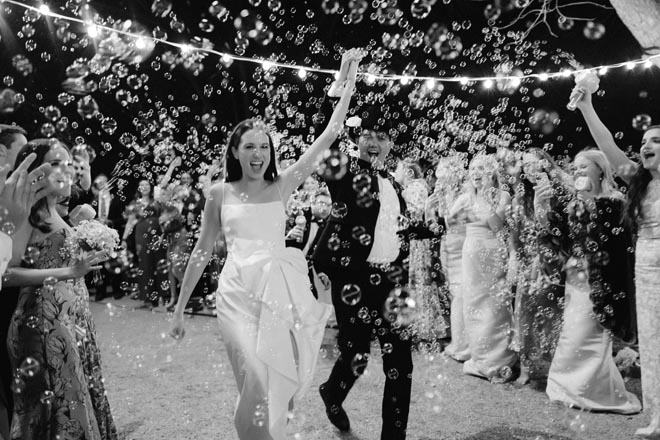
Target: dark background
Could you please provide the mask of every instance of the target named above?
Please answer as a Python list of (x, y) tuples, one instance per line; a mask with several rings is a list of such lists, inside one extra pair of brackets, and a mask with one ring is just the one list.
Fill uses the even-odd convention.
[[(130, 198), (139, 177), (153, 178), (167, 167), (153, 152), (155, 143), (170, 138), (194, 174), (205, 171), (202, 165), (222, 156), (222, 146), (233, 124), (247, 117), (265, 114), (284, 136), (298, 135), (309, 141), (310, 130), (324, 122), (316, 114), (332, 77), (326, 74), (310, 74), (302, 81), (292, 70), (275, 69), (266, 76), (258, 65), (237, 61), (225, 66), (215, 54), (198, 60), (197, 69), (179, 56), (180, 50), (159, 43), (150, 58), (139, 64), (130, 64), (113, 57), (112, 65), (123, 64), (129, 75), (118, 78), (119, 86), (108, 93), (98, 89), (90, 94), (98, 103), (101, 116), (85, 120), (76, 110), (76, 102), (85, 95), (71, 95), (76, 99), (66, 106), (57, 102), (68, 67), (76, 60), (88, 61), (99, 49), (100, 38), (81, 45), (87, 34), (80, 24), (72, 23), (69, 28), (78, 38), (65, 42), (56, 35), (57, 21), (43, 16), (30, 24), (35, 32), (30, 38), (21, 28), (26, 24), (25, 10), (6, 3), (0, 5), (0, 77), (4, 78), (0, 90), (8, 88), (25, 95), (25, 101), (10, 112), (0, 104), (0, 122), (15, 122), (25, 127), (33, 137), (41, 137), (40, 129), (47, 120), (42, 109), (55, 104), (69, 123), (61, 122), (54, 135), (71, 144), (88, 143), (99, 153), (92, 171), (121, 174), (124, 194)], [(211, 1), (193, 0), (155, 1), (138, 0), (47, 2), (52, 10), (72, 17), (80, 10), (119, 22), (131, 19), (149, 32), (158, 26), (167, 33), (168, 41), (195, 44), (194, 37), (207, 39), (215, 50), (337, 70), (343, 48), (364, 47), (370, 49), (363, 68), (373, 65), (399, 75), (411, 63), (419, 76), (470, 76), (493, 75), (497, 56), (507, 58), (526, 73), (569, 69), (571, 57), (588, 67), (641, 58), (642, 50), (607, 2), (599, 2), (606, 7), (575, 6), (562, 9), (566, 15), (597, 20), (606, 30), (600, 39), (584, 37), (585, 21), (576, 20), (571, 30), (560, 30), (556, 11), (546, 17), (555, 38), (543, 24), (534, 28), (522, 43), (506, 36), (508, 31), (524, 31), (530, 25), (525, 19), (502, 31), (503, 43), (494, 48), (495, 37), (486, 42), (483, 29), (489, 26), (483, 11), (498, 3), (503, 11), (494, 25), (507, 25), (522, 11), (511, 1), (438, 0), (425, 19), (412, 16), (410, 0), (395, 2), (411, 30), (425, 33), (436, 23), (452, 30), (455, 23), (461, 26), (453, 34), (461, 39), (464, 50), (452, 61), (438, 57), (432, 47), (437, 38), (407, 50), (393, 49), (383, 62), (376, 57), (385, 33), (404, 35), (406, 23), (381, 24), (370, 16), (377, 12), (377, 2), (276, 0), (219, 1), (227, 10), (227, 20), (210, 15)], [(545, 81), (528, 80), (511, 95), (495, 89), (485, 91), (479, 83), (465, 86), (450, 82), (424, 109), (411, 108), (408, 95), (423, 83), (415, 80), (407, 86), (361, 85), (353, 107), (357, 110), (370, 92), (390, 89), (386, 100), (395, 112), (396, 121), (404, 126), (397, 140), (396, 154), (435, 157), (420, 142), (420, 135), (450, 140), (445, 148), (471, 149), (468, 141), (447, 127), (453, 119), (469, 133), (481, 128), (495, 135), (510, 134), (516, 147), (545, 146), (555, 155), (572, 154), (592, 143), (579, 114), (564, 109), (574, 81), (570, 78)], [(594, 98), (596, 107), (623, 147), (636, 149), (642, 133), (630, 123), (635, 115), (646, 114), (657, 120), (658, 68), (645, 69), (639, 65), (633, 72), (624, 68), (611, 70), (601, 80), (601, 92)], [(552, 113), (546, 133), (530, 128), (529, 117), (539, 109)], [(257, 32), (256, 40), (247, 34), (256, 18), (272, 33), (272, 40), (264, 45), (257, 40), (268, 32)], [(32, 66), (32, 72), (24, 76), (11, 62), (16, 55), (25, 55)], [(138, 100), (123, 107), (114, 96), (121, 89), (129, 90)], [(115, 118), (118, 127), (112, 136), (102, 129), (102, 117)], [(135, 90), (126, 82), (133, 73), (147, 80)], [(98, 83), (114, 72), (110, 70), (99, 75), (89, 74), (84, 80)], [(172, 13), (186, 28), (180, 33), (172, 29)], [(138, 148), (122, 145), (122, 136), (132, 135)], [(366, 4), (360, 23), (346, 23), (346, 15), (358, 16)], [(170, 3), (172, 12), (163, 17), (154, 12)], [(250, 12), (237, 28), (234, 20), (244, 10)], [(295, 156), (297, 149), (279, 148), (284, 157)], [(204, 18), (214, 28), (208, 33), (199, 26)], [(242, 51), (241, 36), (249, 43)], [(329, 13), (335, 3), (341, 8)], [(42, 3), (25, 1), (37, 7)], [(491, 111), (499, 105), (500, 113)]]

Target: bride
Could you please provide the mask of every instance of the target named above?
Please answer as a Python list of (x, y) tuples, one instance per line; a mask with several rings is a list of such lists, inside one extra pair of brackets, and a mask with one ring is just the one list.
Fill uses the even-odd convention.
[(219, 279), (216, 304), (218, 321), (239, 391), (239, 396), (235, 413), (235, 424), (240, 440), (284, 439), (288, 412), (292, 407), (294, 399), (300, 397), (310, 385), (330, 308), (317, 302), (310, 291), (306, 261), (299, 249), (285, 247), (285, 205), (290, 195), (312, 172), (319, 155), (329, 147), (341, 131), (355, 84), (358, 64), (362, 57), (361, 50), (350, 49), (343, 56), (338, 82), (346, 81), (342, 95), (326, 128), (297, 162), (278, 175), (276, 170), (274, 145), (267, 126), (259, 120), (249, 119), (238, 124), (230, 135), (226, 156), (226, 179), (212, 187), (205, 206), (200, 235), (187, 266), (175, 312), (171, 334), (176, 340), (184, 336), (184, 308), (210, 257), (217, 236), (222, 232), (227, 240), (228, 256)]

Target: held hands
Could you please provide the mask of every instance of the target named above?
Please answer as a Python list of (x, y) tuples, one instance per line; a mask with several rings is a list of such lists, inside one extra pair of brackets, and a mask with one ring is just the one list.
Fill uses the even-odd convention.
[(334, 97), (339, 97), (343, 94), (347, 87), (352, 88), (355, 84), (359, 62), (361, 61), (365, 54), (365, 52), (361, 49), (353, 48), (346, 51), (342, 56), (342, 60), (338, 78), (333, 82), (328, 93), (329, 96)]
[(46, 196), (46, 187), (48, 183), (46, 176), (51, 167), (50, 164), (44, 164), (29, 173), (27, 170), (37, 157), (33, 152), (17, 167), (8, 179), (7, 176), (11, 170), (9, 163), (0, 169), (0, 207), (6, 210), (5, 218), (0, 220), (13, 224), (16, 229), (24, 223), (35, 201), (40, 199)]

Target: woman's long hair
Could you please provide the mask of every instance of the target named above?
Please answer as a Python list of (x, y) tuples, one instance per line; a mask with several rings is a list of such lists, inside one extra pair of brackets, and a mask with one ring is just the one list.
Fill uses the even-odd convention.
[[(59, 146), (63, 148), (68, 152), (70, 151), (67, 145), (56, 139), (36, 139), (29, 142), (22, 147), (17, 156), (16, 164), (21, 164), (29, 154), (36, 153), (36, 158), (29, 168), (28, 172), (32, 171), (44, 163), (44, 158), (55, 146)], [(28, 218), (30, 225), (44, 233), (48, 233), (52, 230), (50, 226), (44, 219), (50, 215), (46, 196), (37, 201), (32, 207)]]
[(143, 181), (147, 182), (150, 186), (149, 199), (150, 203), (154, 201), (155, 197), (155, 188), (154, 186), (149, 180), (145, 179), (141, 179), (138, 183), (138, 188), (135, 193), (133, 200), (135, 202), (137, 202), (142, 199), (142, 195), (139, 189), (139, 184)]
[[(242, 136), (248, 131), (252, 129), (259, 129), (266, 126), (263, 121), (254, 118), (242, 121), (236, 125), (229, 138), (225, 155), (226, 182), (233, 182), (242, 179), (242, 169), (239, 161), (232, 153), (232, 149), (238, 149)], [(274, 181), (277, 176), (276, 157), (273, 140), (268, 130), (264, 129), (268, 138), (270, 157), (270, 162), (264, 174), (264, 179), (270, 181)]]
[[(636, 233), (637, 227), (637, 221), (642, 217), (641, 206), (643, 197), (645, 196), (648, 185), (653, 178), (649, 170), (646, 169), (640, 164), (637, 168), (636, 172), (632, 175), (628, 189), (628, 196), (624, 211), (625, 221)], [(653, 129), (660, 129), (660, 125), (652, 125), (645, 130), (644, 134)]]

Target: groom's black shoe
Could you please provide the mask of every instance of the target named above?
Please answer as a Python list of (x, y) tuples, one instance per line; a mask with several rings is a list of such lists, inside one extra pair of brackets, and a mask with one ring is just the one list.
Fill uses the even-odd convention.
[(341, 431), (346, 432), (350, 431), (350, 421), (345, 411), (341, 405), (332, 403), (328, 398), (325, 386), (327, 384), (322, 384), (319, 388), (319, 392), (325, 406), (326, 414), (331, 423)]

